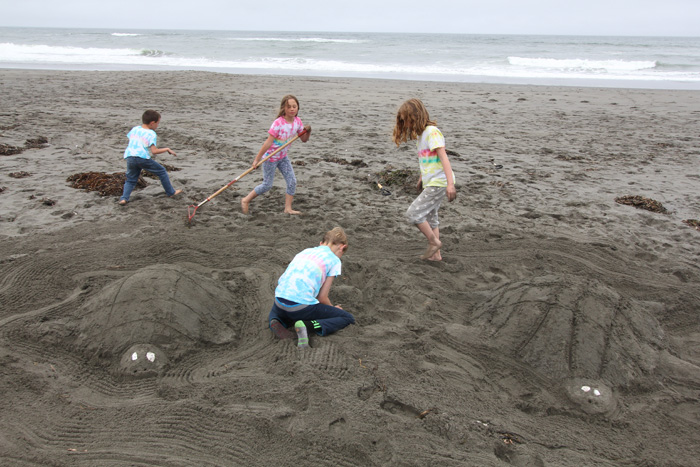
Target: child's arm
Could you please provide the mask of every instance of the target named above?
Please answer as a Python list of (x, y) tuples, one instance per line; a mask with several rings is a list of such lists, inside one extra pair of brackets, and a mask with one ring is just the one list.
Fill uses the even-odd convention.
[(176, 157), (176, 153), (169, 148), (159, 148), (155, 145), (151, 145), (149, 149), (152, 155), (157, 155), (166, 152)]
[(335, 306), (331, 302), (328, 296), (334, 277), (335, 276), (331, 276), (326, 278), (318, 294), (317, 298), (320, 303), (331, 306)]
[(263, 144), (260, 150), (256, 156), (253, 163), (253, 167), (255, 168), (259, 165), (260, 161), (265, 153), (272, 145), (274, 141), (274, 139), (272, 135), (268, 135), (268, 137), (264, 143)]
[(304, 128), (306, 132), (302, 135), (300, 137), (301, 141), (305, 143), (306, 142), (309, 140), (310, 135), (311, 131), (311, 127), (310, 125), (306, 125)]
[(447, 179), (447, 197), (450, 202), (456, 199), (457, 194), (456, 189), (454, 185), (454, 176), (448, 156), (444, 147), (440, 147), (442, 148), (437, 148), (437, 152)]

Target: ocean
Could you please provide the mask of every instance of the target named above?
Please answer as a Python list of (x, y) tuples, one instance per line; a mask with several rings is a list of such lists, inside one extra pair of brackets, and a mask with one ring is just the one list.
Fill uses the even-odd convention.
[(529, 84), (700, 90), (700, 37), (559, 36), (309, 32), (91, 29), (24, 28), (1, 27), (0, 32), (0, 68), (82, 70), (198, 70), (242, 74), (298, 75), (322, 77), (346, 77), (484, 83)]

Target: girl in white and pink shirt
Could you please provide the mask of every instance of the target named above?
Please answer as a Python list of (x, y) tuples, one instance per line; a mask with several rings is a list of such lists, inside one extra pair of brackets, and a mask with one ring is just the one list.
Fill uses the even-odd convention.
[[(254, 159), (253, 168), (257, 167), (265, 156), (273, 152), (294, 136), (299, 135), (302, 142), (308, 141), (311, 130), (311, 126), (304, 127), (301, 119), (297, 116), (299, 109), (299, 103), (296, 97), (292, 95), (287, 95), (282, 99), (278, 116), (269, 129), (267, 139)], [(273, 184), (275, 171), (279, 169), (283, 176), (287, 186), (286, 191), (284, 212), (290, 214), (301, 214), (291, 208), (296, 189), (296, 179), (291, 162), (287, 156), (287, 147), (281, 151), (263, 162), (263, 181), (241, 200), (241, 207), (244, 214), (248, 214), (250, 202), (258, 196), (265, 193), (271, 189)]]

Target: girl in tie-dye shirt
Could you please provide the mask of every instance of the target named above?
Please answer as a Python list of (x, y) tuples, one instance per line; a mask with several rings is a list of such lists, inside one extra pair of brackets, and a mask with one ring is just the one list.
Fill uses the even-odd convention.
[(445, 196), (452, 202), (456, 197), (455, 178), (445, 148), (445, 139), (434, 121), (430, 120), (428, 111), (419, 99), (410, 99), (402, 104), (397, 113), (396, 122), (393, 132), (393, 140), (397, 146), (409, 140), (417, 140), (417, 146), (421, 176), (418, 183), (418, 189), (422, 189), (421, 193), (407, 210), (406, 215), (409, 221), (415, 224), (428, 241), (428, 246), (421, 258), (429, 260), (438, 261), (442, 259), (441, 252), (442, 243), (439, 238), (439, 231), (438, 210)]
[[(292, 95), (287, 95), (282, 100), (278, 116), (268, 131), (268, 137), (253, 161), (253, 168), (257, 168), (263, 158), (272, 153), (296, 135), (300, 135), (300, 139), (304, 142), (308, 141), (311, 130), (311, 126), (304, 127), (301, 119), (297, 116), (299, 109), (299, 101)], [(292, 165), (287, 155), (288, 148), (284, 148), (277, 154), (263, 162), (263, 182), (241, 200), (241, 206), (243, 213), (248, 214), (250, 202), (258, 196), (270, 190), (273, 185), (275, 170), (279, 169), (283, 176), (287, 185), (284, 212), (290, 214), (299, 214), (300, 212), (292, 209), (292, 204), (296, 189), (296, 179)]]

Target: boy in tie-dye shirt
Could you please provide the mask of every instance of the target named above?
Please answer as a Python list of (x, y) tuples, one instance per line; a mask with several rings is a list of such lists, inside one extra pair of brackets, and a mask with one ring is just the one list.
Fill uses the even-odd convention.
[(287, 328), (293, 325), (298, 339), (298, 348), (308, 347), (307, 327), (313, 329), (317, 335), (324, 336), (339, 330), (355, 322), (354, 316), (338, 306), (333, 306), (328, 296), (334, 278), (341, 273), (341, 258), (347, 249), (347, 237), (342, 228), (337, 227), (325, 234), (320, 246), (306, 249), (296, 255), (278, 281), (273, 305), (268, 318), (270, 327), (276, 336), (281, 339), (291, 338), (295, 335)]

